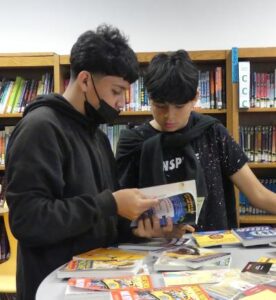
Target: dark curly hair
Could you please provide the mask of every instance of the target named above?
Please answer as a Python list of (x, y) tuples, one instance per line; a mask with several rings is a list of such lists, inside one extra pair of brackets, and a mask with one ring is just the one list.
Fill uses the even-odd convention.
[(76, 78), (79, 73), (83, 70), (95, 73), (106, 75), (122, 77), (123, 78), (130, 83), (134, 82), (138, 77), (139, 68), (136, 56), (134, 52), (128, 44), (127, 38), (116, 28), (110, 25), (103, 24), (97, 27), (96, 31), (87, 31), (80, 35), (76, 42), (72, 47), (70, 56), (71, 72), (71, 77)]
[(144, 82), (150, 97), (153, 101), (161, 103), (166, 102), (176, 104), (184, 104), (194, 99), (196, 95), (198, 86), (199, 77), (199, 73), (197, 68), (190, 58), (188, 54), (185, 50), (177, 50), (179, 51), (158, 54), (152, 59), (145, 73), (145, 80)]

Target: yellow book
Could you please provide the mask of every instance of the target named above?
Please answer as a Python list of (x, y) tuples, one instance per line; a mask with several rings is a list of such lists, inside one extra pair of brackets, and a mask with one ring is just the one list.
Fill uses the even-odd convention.
[(269, 263), (276, 264), (276, 258), (265, 257), (263, 256), (261, 257), (256, 261), (260, 262)]
[(83, 260), (104, 261), (115, 261), (134, 260), (142, 260), (149, 254), (146, 252), (140, 252), (125, 250), (120, 249), (116, 248), (97, 248), (80, 254), (73, 257), (74, 260)]
[(216, 231), (209, 231), (197, 232), (192, 235), (199, 247), (207, 247), (225, 245), (233, 245), (240, 244), (240, 240), (229, 230), (218, 230)]

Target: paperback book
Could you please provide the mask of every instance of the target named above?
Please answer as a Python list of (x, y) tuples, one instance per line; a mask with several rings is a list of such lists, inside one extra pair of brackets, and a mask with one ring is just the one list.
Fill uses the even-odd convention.
[(217, 270), (195, 270), (191, 271), (169, 272), (164, 272), (162, 273), (164, 281), (165, 286), (191, 285), (196, 284), (212, 284), (220, 282), (226, 277), (230, 277), (237, 276), (238, 273), (240, 273), (240, 270), (236, 269), (219, 269)]
[(110, 261), (139, 260), (144, 259), (147, 255), (147, 253), (143, 252), (133, 251), (116, 248), (97, 248), (74, 256), (72, 260), (84, 260), (105, 261)]
[(165, 288), (158, 288), (150, 290), (145, 291), (139, 290), (135, 291), (131, 290), (127, 291), (116, 291), (112, 292), (113, 300), (155, 300), (153, 299), (160, 300), (207, 300), (211, 299), (203, 288), (198, 285), (193, 285), (189, 286), (184, 286)]
[[(197, 198), (197, 196), (195, 180), (191, 180), (189, 181), (184, 181), (176, 183), (162, 185), (156, 186), (140, 189), (143, 194), (148, 197), (153, 197), (159, 199), (159, 204), (155, 207), (143, 213), (139, 218), (145, 218), (150, 217), (154, 215), (160, 219), (160, 225), (165, 226), (167, 222), (168, 217), (172, 218), (173, 224), (189, 224), (193, 225), (197, 224), (198, 218), (203, 204), (204, 198)], [(133, 227), (137, 226), (137, 221), (133, 221), (131, 225)]]
[(232, 245), (236, 245), (241, 243), (239, 239), (230, 231), (232, 230), (218, 230), (216, 231), (205, 231), (193, 233), (192, 235), (199, 247), (205, 247), (222, 246), (226, 245), (227, 246)]
[(202, 268), (206, 267), (211, 268), (227, 268), (230, 264), (231, 258), (231, 254), (223, 252), (218, 252), (211, 250), (188, 245), (183, 246), (178, 248), (179, 249), (164, 251), (154, 264), (153, 268), (156, 271), (164, 271), (185, 270)]
[(100, 278), (117, 276), (126, 276), (138, 274), (139, 272), (143, 272), (143, 260), (134, 260), (114, 261), (80, 260), (72, 260), (60, 268), (57, 272), (57, 278), (68, 278), (75, 277), (73, 278), (88, 277), (98, 277)]
[(102, 278), (104, 277), (117, 276), (121, 276), (134, 275), (143, 269), (144, 260), (148, 255), (147, 253), (120, 249), (116, 248), (97, 248), (74, 256), (72, 260), (60, 268), (57, 272), (58, 278), (68, 278), (73, 277), (77, 278), (82, 277), (94, 277), (98, 276)]
[(250, 272), (255, 274), (264, 275), (268, 275), (273, 276), (276, 280), (276, 264), (271, 263), (267, 262), (248, 262), (244, 268), (243, 267), (242, 272)]
[(97, 279), (99, 278), (70, 278), (67, 285), (79, 288), (97, 291), (104, 291), (120, 289), (130, 289), (128, 288), (136, 289), (140, 289), (144, 290), (153, 288), (151, 279), (150, 275), (143, 274), (145, 275), (124, 276), (120, 277)]
[(268, 225), (264, 226), (246, 227), (243, 228), (233, 229), (232, 230), (232, 231), (241, 242), (243, 246), (247, 247), (248, 246), (263, 245), (271, 243), (276, 241), (276, 229)]
[(270, 283), (271, 279), (265, 277), (250, 273), (246, 272), (246, 273), (233, 274), (233, 276), (228, 276), (224, 278), (221, 282), (211, 285), (206, 285), (205, 287), (209, 295), (215, 299), (225, 300), (238, 299), (243, 298), (247, 290), (249, 290), (259, 285)]

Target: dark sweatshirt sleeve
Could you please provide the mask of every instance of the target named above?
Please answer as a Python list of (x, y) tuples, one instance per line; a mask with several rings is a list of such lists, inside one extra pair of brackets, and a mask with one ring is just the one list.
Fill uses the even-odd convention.
[[(87, 193), (71, 196), (69, 192), (65, 196), (63, 190), (69, 188), (65, 185), (69, 184), (64, 177), (66, 165), (66, 156), (62, 131), (58, 131), (54, 123), (48, 122), (40, 122), (37, 118), (31, 122), (25, 122), (23, 118), (14, 131), (10, 139), (7, 151), (6, 161), (7, 189), (6, 196), (8, 205), (10, 209), (10, 220), (12, 232), (19, 241), (26, 246), (38, 246), (57, 243), (72, 237), (80, 235), (86, 232), (98, 224), (100, 219), (116, 216), (117, 210), (116, 204), (113, 196), (110, 190), (104, 190), (94, 195)], [(80, 180), (79, 174), (75, 174), (76, 180)]]
[(141, 140), (137, 140), (137, 135), (135, 135), (134, 131), (130, 130), (123, 130), (120, 135), (117, 146), (116, 154), (116, 158), (119, 177), (119, 181), (122, 188), (137, 188), (139, 179), (139, 165), (141, 152), (140, 148), (142, 143)]

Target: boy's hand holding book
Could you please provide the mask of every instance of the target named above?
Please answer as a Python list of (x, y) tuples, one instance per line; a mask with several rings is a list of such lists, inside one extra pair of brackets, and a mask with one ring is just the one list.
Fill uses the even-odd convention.
[(135, 189), (125, 189), (119, 190), (113, 193), (117, 206), (117, 210), (119, 215), (126, 218), (130, 220), (136, 220), (142, 213), (155, 206), (158, 204), (158, 199), (154, 197), (150, 196), (146, 196), (138, 189), (133, 188)]

